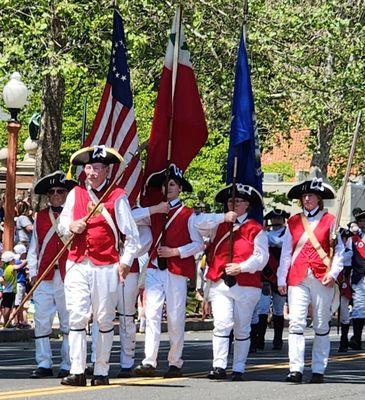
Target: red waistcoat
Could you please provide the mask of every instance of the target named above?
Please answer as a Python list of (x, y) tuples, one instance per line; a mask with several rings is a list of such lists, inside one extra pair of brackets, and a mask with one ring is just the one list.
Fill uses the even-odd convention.
[[(101, 213), (96, 213), (87, 223), (85, 231), (81, 234), (76, 234), (69, 253), (69, 259), (76, 262), (82, 262), (86, 256), (96, 265), (102, 266), (115, 263), (119, 261), (119, 253), (115, 245), (115, 238), (112, 230), (108, 223)], [(86, 217), (94, 205), (86, 189), (77, 185), (75, 188), (75, 201), (73, 215), (74, 221)], [(116, 200), (126, 193), (122, 188), (115, 187), (104, 201), (103, 205), (112, 217), (115, 224), (117, 227), (114, 208)], [(102, 191), (98, 195), (99, 197), (103, 195)]]
[[(327, 272), (327, 268), (319, 256), (309, 239), (308, 239), (304, 245), (296, 258), (290, 267), (287, 281), (289, 286), (294, 286), (299, 284), (306, 278), (308, 269), (309, 267), (317, 279), (321, 280)], [(326, 212), (322, 217), (314, 231), (315, 235), (322, 247), (329, 258), (330, 252), (330, 231), (335, 218), (333, 215)], [(300, 238), (304, 232), (304, 227), (299, 213), (289, 218), (288, 225), (292, 238), (292, 251), (293, 253)]]
[[(164, 233), (163, 238), (160, 243), (163, 245), (174, 248), (183, 246), (192, 242), (188, 228), (188, 220), (193, 213), (193, 209), (183, 206), (183, 208), (176, 218), (172, 222)], [(190, 279), (194, 279), (195, 273), (195, 262), (194, 255), (183, 259), (178, 256), (174, 257), (167, 258), (168, 269), (171, 273), (187, 277)], [(157, 250), (155, 245), (163, 227), (174, 214), (181, 207), (175, 207), (170, 210), (167, 220), (164, 214), (153, 214), (151, 217), (151, 228), (153, 241), (150, 252), (150, 259), (152, 260), (157, 257)], [(148, 267), (152, 267), (151, 263)]]
[[(42, 275), (46, 268), (47, 268), (64, 245), (64, 244), (58, 236), (57, 233), (54, 233), (48, 242), (46, 246), (45, 250), (41, 259), (38, 259), (38, 268), (37, 279)], [(38, 212), (36, 220), (36, 230), (38, 241), (38, 251), (40, 251), (42, 247), (44, 239), (52, 225), (51, 220), (49, 216), (49, 207)], [(60, 258), (58, 261), (58, 264), (62, 280), (64, 280), (65, 274), (65, 266), (67, 258), (68, 252), (67, 249), (64, 254)], [(46, 275), (45, 280), (52, 280), (54, 276), (54, 269), (52, 268), (50, 272)], [(55, 219), (57, 219), (58, 215), (57, 213), (54, 213)]]
[[(229, 261), (229, 235), (219, 244), (221, 239), (230, 229), (230, 223), (223, 223), (219, 224), (216, 235), (212, 243), (209, 247), (209, 258), (208, 263), (209, 267), (207, 275), (207, 278), (215, 282), (220, 279)], [(261, 225), (253, 219), (249, 219), (236, 230), (233, 237), (234, 242), (233, 247), (233, 258), (232, 262), (236, 263), (240, 263), (248, 259), (254, 253), (254, 242), (255, 238), (263, 229)], [(236, 276), (237, 282), (239, 286), (243, 286), (262, 287), (261, 278), (261, 272), (258, 271), (254, 273), (241, 273)]]

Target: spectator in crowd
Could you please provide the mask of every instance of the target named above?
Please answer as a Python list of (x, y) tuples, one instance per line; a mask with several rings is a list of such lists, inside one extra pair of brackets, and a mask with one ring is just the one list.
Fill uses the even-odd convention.
[(30, 215), (30, 208), (29, 204), (24, 201), (17, 202), (16, 209), (17, 216), (16, 223), (16, 229), (15, 244), (22, 244), (28, 248), (30, 242), (33, 226), (33, 221)]
[[(15, 260), (15, 264), (14, 268), (17, 272), (17, 288), (14, 305), (17, 307), (21, 304), (25, 296), (26, 292), (28, 271), (26, 258), (27, 254), (26, 247), (22, 244), (17, 244), (14, 248), (14, 253), (18, 256), (17, 260)], [(23, 329), (27, 329), (31, 327), (31, 326), (28, 322), (27, 316), (28, 312), (27, 307), (23, 306), (21, 310), (18, 310), (17, 319), (17, 327)]]
[[(0, 283), (4, 285), (2, 300), (2, 308), (3, 312), (4, 326), (6, 326), (10, 316), (11, 311), (13, 307), (16, 294), (17, 285), (16, 272), (14, 268), (14, 264), (16, 259), (16, 255), (10, 251), (4, 251), (1, 257), (2, 264), (2, 268), (0, 268)], [(9, 326), (9, 328), (13, 328), (15, 326)]]

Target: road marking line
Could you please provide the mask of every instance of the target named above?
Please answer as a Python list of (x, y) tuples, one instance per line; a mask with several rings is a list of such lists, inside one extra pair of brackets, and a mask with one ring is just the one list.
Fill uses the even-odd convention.
[(137, 385), (151, 385), (163, 382), (167, 384), (177, 380), (181, 381), (189, 378), (175, 378), (165, 379), (161, 377), (157, 377), (155, 378), (142, 378), (120, 379), (112, 379), (110, 385), (100, 386), (88, 386), (84, 387), (66, 386), (48, 387), (31, 389), (27, 390), (13, 391), (4, 392), (0, 393), (0, 399), (3, 400), (20, 398), (25, 397), (35, 397), (37, 396), (78, 392), (91, 391), (106, 389), (110, 389), (117, 388), (122, 386)]
[[(111, 389), (123, 386), (138, 385), (151, 385), (163, 382), (167, 387), (169, 382), (186, 380), (190, 378), (205, 377), (205, 373), (199, 372), (188, 374), (181, 378), (164, 379), (163, 377), (145, 378), (115, 379), (110, 380), (111, 384), (108, 386), (91, 386), (81, 387), (55, 386), (16, 391), (0, 392), (0, 400), (8, 400), (26, 397), (35, 397), (45, 395), (54, 395), (68, 393), (91, 391), (106, 389)], [(250, 365), (247, 367), (246, 372), (250, 372), (262, 369), (282, 369), (288, 367), (288, 361), (282, 363)], [(365, 353), (357, 353), (359, 354), (334, 356), (329, 359), (330, 362), (340, 362), (356, 360), (365, 358)], [(306, 365), (310, 364), (309, 359), (305, 363)]]

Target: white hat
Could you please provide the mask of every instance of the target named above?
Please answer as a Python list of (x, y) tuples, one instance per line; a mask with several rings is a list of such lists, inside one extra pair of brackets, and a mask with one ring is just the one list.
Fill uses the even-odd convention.
[(22, 244), (19, 244), (15, 245), (13, 250), (15, 254), (20, 255), (21, 255), (27, 252), (27, 251), (26, 247)]
[(16, 259), (17, 259), (16, 253), (15, 255), (12, 251), (5, 251), (1, 256), (1, 260), (4, 262), (8, 263)]

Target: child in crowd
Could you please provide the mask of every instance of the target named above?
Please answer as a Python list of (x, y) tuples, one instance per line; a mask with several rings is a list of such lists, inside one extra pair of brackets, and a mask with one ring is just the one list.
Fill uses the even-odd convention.
[[(2, 266), (0, 269), (0, 282), (4, 287), (3, 291), (2, 306), (3, 313), (4, 327), (8, 321), (13, 307), (16, 294), (17, 286), (17, 282), (16, 271), (14, 268), (14, 264), (17, 257), (13, 252), (9, 251), (5, 251), (1, 256)], [(7, 328), (15, 328), (12, 325)]]

